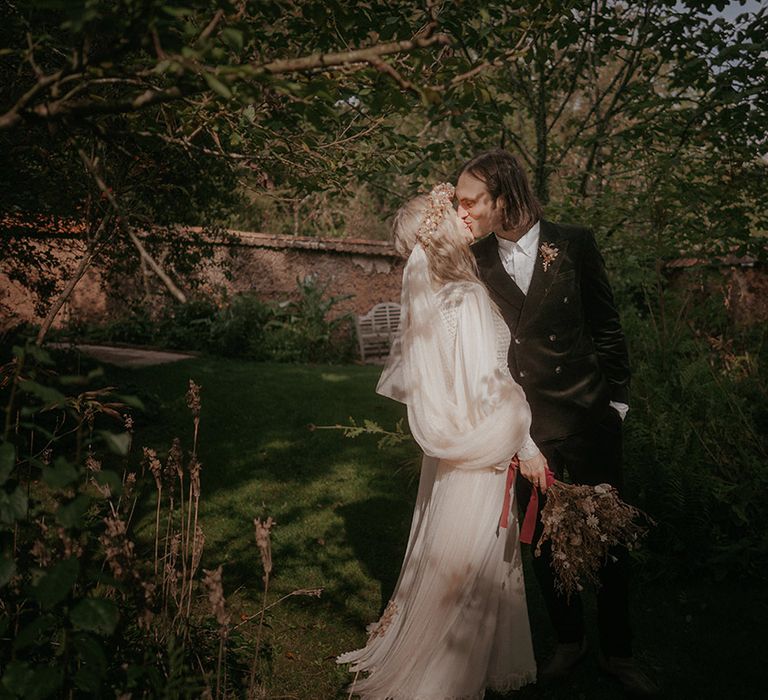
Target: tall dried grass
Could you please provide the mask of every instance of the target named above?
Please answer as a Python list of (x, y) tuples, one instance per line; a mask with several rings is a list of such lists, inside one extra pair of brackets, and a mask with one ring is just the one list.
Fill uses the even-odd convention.
[[(186, 459), (181, 441), (174, 437), (164, 465), (154, 449), (143, 447), (142, 467), (152, 475), (156, 498), (153, 539), (153, 562), (142, 567), (129, 533), (137, 497), (135, 492), (136, 474), (126, 473), (123, 477), (123, 492), (112, 510), (112, 516), (105, 520), (106, 529), (102, 541), (107, 563), (116, 579), (123, 580), (129, 574), (142, 592), (138, 624), (160, 642), (172, 636), (187, 645), (187, 650), (196, 656), (197, 667), (203, 670), (207, 687), (205, 695), (218, 700), (235, 694), (227, 677), (227, 643), (233, 631), (257, 620), (247, 686), (247, 698), (266, 697), (264, 679), (259, 672), (259, 661), (262, 648), (266, 611), (292, 596), (320, 596), (322, 589), (298, 589), (269, 603), (269, 587), (272, 568), (271, 532), (275, 524), (272, 518), (253, 519), (255, 542), (263, 570), (264, 586), (261, 609), (233, 625), (224, 591), (222, 564), (214, 569), (203, 569), (202, 577), (198, 576), (206, 540), (200, 517), (202, 463), (197, 459), (202, 407), (201, 387), (190, 379), (186, 399), (193, 418), (192, 447)], [(192, 645), (192, 631), (206, 614), (201, 606), (194, 605), (201, 587), (207, 596), (210, 614), (216, 621), (218, 632), (218, 651), (215, 671), (206, 671), (204, 663)], [(148, 572), (148, 576), (141, 576), (142, 568)]]

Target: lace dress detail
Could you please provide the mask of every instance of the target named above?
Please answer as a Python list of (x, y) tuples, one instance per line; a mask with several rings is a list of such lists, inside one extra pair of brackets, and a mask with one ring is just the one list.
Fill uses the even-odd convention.
[[(351, 687), (352, 695), (367, 700), (482, 700), (488, 687), (504, 693), (536, 680), (536, 666), (533, 654), (527, 610), (514, 497), (508, 530), (497, 528), (504, 497), (507, 472), (493, 467), (464, 469), (455, 463), (424, 455), (418, 493), (403, 565), (393, 595), (379, 621), (368, 626), (369, 637), (365, 647), (338, 656), (337, 663), (350, 663), (350, 671), (357, 674)], [(444, 323), (458, 349), (463, 300), (466, 295), (479, 296), (475, 283), (451, 283), (439, 290), (439, 322)], [(495, 354), (498, 369), (507, 374), (507, 355), (511, 335), (501, 317), (494, 321), (496, 340)], [(434, 348), (436, 354), (447, 350)], [(473, 356), (464, 360), (472, 364)]]
[[(452, 338), (456, 338), (459, 310), (462, 299), (466, 293), (472, 290), (477, 283), (467, 282), (453, 282), (443, 286), (439, 292), (441, 316), (449, 331)], [(511, 334), (507, 325), (500, 314), (494, 311), (494, 326), (496, 333), (496, 356), (497, 366), (508, 375), (508, 352), (511, 339)]]

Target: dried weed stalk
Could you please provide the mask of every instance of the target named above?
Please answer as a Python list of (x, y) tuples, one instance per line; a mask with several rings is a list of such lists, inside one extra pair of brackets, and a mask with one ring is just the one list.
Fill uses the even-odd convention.
[(248, 698), (256, 697), (256, 677), (262, 634), (270, 576), (272, 569), (271, 542), (271, 530), (274, 525), (273, 517), (268, 517), (264, 522), (259, 518), (254, 519), (254, 531), (256, 544), (260, 555), (264, 572), (263, 580), (265, 585), (263, 599), (262, 610), (260, 611), (256, 642), (252, 664), (248, 692)]
[(230, 617), (226, 610), (222, 579), (222, 566), (220, 565), (214, 571), (203, 570), (204, 574), (203, 583), (208, 593), (208, 599), (211, 607), (211, 611), (218, 623), (220, 640), (217, 667), (216, 698), (221, 697), (222, 668), (224, 657), (227, 637), (229, 631)]
[(157, 492), (154, 556), (154, 567), (155, 577), (158, 573), (159, 557), (160, 514), (162, 501), (162, 466), (157, 456), (156, 451), (150, 448), (143, 447), (143, 462), (145, 466), (148, 466), (154, 478)]

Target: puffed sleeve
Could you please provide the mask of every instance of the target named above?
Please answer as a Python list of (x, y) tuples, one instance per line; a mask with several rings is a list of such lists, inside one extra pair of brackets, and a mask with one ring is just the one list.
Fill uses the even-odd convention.
[(496, 325), (487, 291), (480, 284), (468, 283), (460, 286), (461, 297), (455, 308), (455, 328), (447, 327), (444, 313), (432, 319), (433, 329), (423, 325), (421, 332), (403, 340), (403, 351), (408, 363), (411, 387), (407, 402), (409, 424), (414, 437), (426, 454), (451, 462), (457, 468), (469, 469), (491, 467), (507, 463), (529, 438), (531, 414), (523, 390), (508, 373), (499, 368), (496, 359)]

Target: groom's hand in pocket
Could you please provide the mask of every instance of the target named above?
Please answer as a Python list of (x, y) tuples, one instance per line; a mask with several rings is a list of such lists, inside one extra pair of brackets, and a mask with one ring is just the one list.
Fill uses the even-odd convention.
[(528, 460), (520, 460), (520, 471), (523, 477), (530, 481), (534, 487), (539, 487), (543, 493), (547, 491), (547, 482), (546, 473), (548, 465), (547, 460), (540, 451), (536, 456)]

